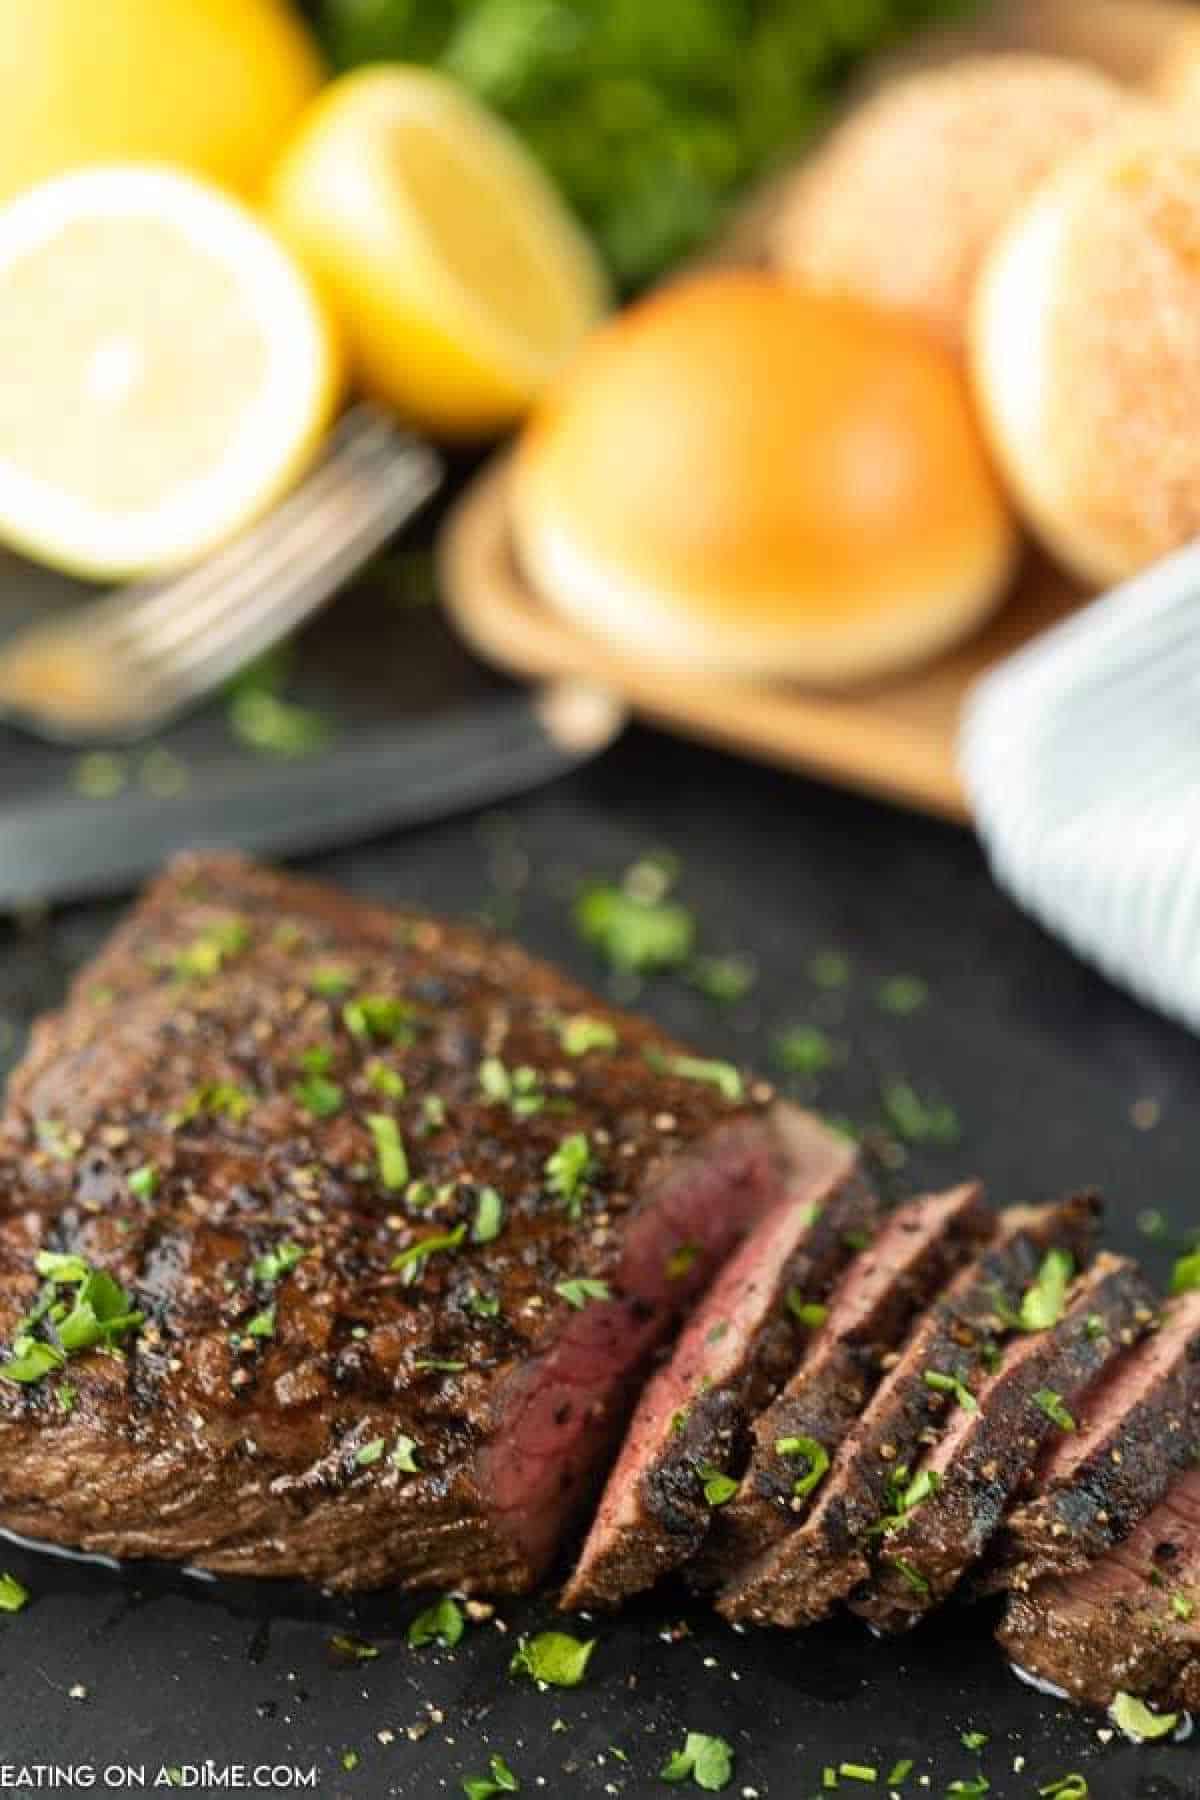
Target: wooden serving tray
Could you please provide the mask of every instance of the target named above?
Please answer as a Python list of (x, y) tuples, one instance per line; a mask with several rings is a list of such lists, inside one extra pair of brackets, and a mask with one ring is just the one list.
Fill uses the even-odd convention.
[(512, 553), (507, 516), (507, 458), (499, 458), (482, 472), (447, 519), (439, 544), (441, 585), (447, 606), (464, 637), (484, 658), (526, 679), (573, 674), (615, 691), (638, 714), (664, 727), (961, 822), (969, 821), (969, 807), (956, 770), (955, 745), (963, 698), (978, 675), (1072, 611), (1082, 597), (1060, 574), (1032, 556), (1021, 572), (1012, 595), (981, 635), (907, 676), (833, 696), (787, 684), (755, 683), (669, 671), (623, 655), (548, 608), (523, 578)]

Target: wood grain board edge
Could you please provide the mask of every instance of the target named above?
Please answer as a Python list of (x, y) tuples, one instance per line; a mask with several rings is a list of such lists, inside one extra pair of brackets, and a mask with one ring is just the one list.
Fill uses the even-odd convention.
[(787, 685), (753, 684), (666, 670), (626, 657), (553, 613), (526, 584), (513, 557), (507, 522), (507, 457), (501, 456), (483, 471), (447, 520), (438, 548), (441, 588), (448, 608), (462, 635), (482, 657), (525, 679), (571, 675), (611, 689), (644, 718), (671, 729), (963, 823), (970, 815), (955, 763), (957, 723), (966, 689), (987, 667), (1071, 611), (1079, 597), (1045, 566), (1033, 562), (1022, 572), (1017, 590), (981, 636), (912, 675), (846, 695), (824, 695)]

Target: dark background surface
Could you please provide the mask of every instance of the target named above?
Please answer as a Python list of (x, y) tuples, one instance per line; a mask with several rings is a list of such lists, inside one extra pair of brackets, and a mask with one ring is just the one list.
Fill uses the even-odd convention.
[[(354, 1605), (292, 1590), (205, 1585), (181, 1576), (82, 1568), (0, 1546), (0, 1561), (33, 1589), (33, 1605), (0, 1625), (0, 1764), (32, 1759), (160, 1764), (239, 1760), (316, 1764), (322, 1795), (452, 1795), (499, 1750), (530, 1793), (635, 1796), (698, 1791), (661, 1786), (656, 1771), (687, 1728), (727, 1736), (738, 1756), (730, 1794), (804, 1800), (821, 1794), (824, 1763), (917, 1761), (904, 1795), (938, 1794), (982, 1768), (1003, 1800), (1079, 1769), (1103, 1800), (1193, 1800), (1200, 1795), (1200, 1747), (1140, 1749), (1097, 1740), (1103, 1722), (1031, 1693), (1006, 1672), (983, 1609), (946, 1618), (901, 1644), (876, 1644), (854, 1623), (791, 1637), (735, 1634), (667, 1591), (615, 1622), (600, 1622), (591, 1673), (578, 1691), (540, 1693), (506, 1674), (516, 1632), (552, 1622), (551, 1599), (501, 1607), (502, 1622), (473, 1626), (455, 1652), (408, 1650), (402, 1635), (415, 1603), (385, 1594)], [(895, 1076), (956, 1107), (962, 1144), (910, 1152), (902, 1186), (981, 1172), (998, 1202), (1022, 1201), (1094, 1181), (1111, 1197), (1111, 1240), (1166, 1274), (1171, 1247), (1138, 1229), (1138, 1211), (1160, 1208), (1178, 1231), (1200, 1223), (1196, 1043), (1108, 988), (1022, 918), (994, 889), (969, 835), (637, 730), (598, 763), (505, 813), (474, 817), (321, 859), (309, 868), (364, 895), (418, 900), (454, 915), (491, 911), (530, 945), (595, 981), (604, 978), (570, 927), (569, 894), (579, 874), (615, 874), (640, 853), (664, 846), (682, 857), (681, 894), (696, 909), (705, 948), (753, 955), (761, 975), (749, 999), (725, 1010), (673, 978), (649, 983), (639, 1003), (707, 1049), (767, 1064), (774, 1031), (789, 1023), (821, 1023), (846, 1054), (815, 1089), (784, 1079), (830, 1111), (867, 1124), (879, 1115), (879, 1086)], [(96, 905), (0, 928), (0, 1025), (6, 1062), (18, 1055), (31, 1015), (57, 1002), (69, 974), (101, 941), (119, 908)], [(926, 1007), (900, 1019), (878, 1006), (879, 982), (896, 973), (921, 974), (931, 986)], [(355, 1629), (382, 1649), (372, 1664), (336, 1667), (327, 1640), (337, 1630)], [(835, 947), (852, 959), (847, 987), (823, 993), (807, 972), (812, 955)], [(1130, 1108), (1152, 1099), (1162, 1110), (1152, 1130), (1138, 1129)], [(961, 1732), (988, 1732), (982, 1754), (966, 1751)], [(663, 1628), (686, 1617), (691, 1635), (665, 1642)], [(887, 1792), (843, 1780), (842, 1793)]]

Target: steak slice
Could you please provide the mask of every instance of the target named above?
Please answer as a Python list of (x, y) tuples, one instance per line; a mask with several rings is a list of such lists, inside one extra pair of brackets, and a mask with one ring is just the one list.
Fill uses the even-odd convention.
[(1200, 1291), (1185, 1294), (1169, 1305), (1161, 1325), (1089, 1392), (1082, 1409), (1081, 1430), (1054, 1441), (1037, 1466), (1034, 1496), (1017, 1507), (1004, 1524), (984, 1586), (986, 1591), (1027, 1587), (1041, 1575), (1075, 1573), (1116, 1546), (1161, 1501), (1177, 1477), (1194, 1462), (1200, 1442)]
[(1184, 1473), (1123, 1543), (1079, 1573), (1045, 1579), (1012, 1596), (997, 1636), (1019, 1673), (1050, 1684), (1078, 1702), (1106, 1708), (1121, 1691), (1166, 1708), (1200, 1709), (1200, 1468)]
[(886, 1358), (907, 1331), (918, 1312), (989, 1234), (994, 1223), (977, 1184), (971, 1184), (909, 1201), (890, 1215), (871, 1245), (853, 1261), (836, 1290), (826, 1318), (782, 1394), (753, 1421), (748, 1465), (735, 1498), (716, 1515), (703, 1552), (693, 1570), (698, 1585), (723, 1583), (732, 1571), (755, 1558), (797, 1525), (808, 1501), (796, 1485), (812, 1467), (777, 1446), (798, 1439), (831, 1456), (853, 1425), (877, 1383)]
[(1073, 1419), (1093, 1382), (1114, 1364), (1154, 1320), (1154, 1294), (1135, 1263), (1104, 1252), (1072, 1286), (1061, 1319), (1048, 1329), (1023, 1336), (1005, 1351), (999, 1366), (967, 1402), (951, 1393), (943, 1396), (953, 1411), (945, 1430), (918, 1466), (934, 1489), (880, 1540), (872, 1591), (851, 1601), (853, 1610), (883, 1630), (904, 1630), (947, 1597), (990, 1542), (1029, 1467), (1058, 1430), (1074, 1430)]
[(944, 1414), (942, 1398), (923, 1379), (931, 1367), (977, 1387), (988, 1357), (1005, 1331), (1004, 1316), (1019, 1306), (1048, 1249), (1063, 1249), (1079, 1264), (1089, 1256), (1098, 1207), (1092, 1197), (1076, 1196), (1054, 1205), (1008, 1209), (1000, 1214), (996, 1236), (982, 1255), (961, 1272), (917, 1323), (894, 1364), (834, 1457), (812, 1508), (801, 1524), (726, 1585), (717, 1606), (729, 1620), (794, 1627), (817, 1622), (870, 1575), (870, 1538), (932, 1435), (939, 1434)]
[[(540, 1576), (607, 1459), (647, 1360), (747, 1231), (784, 1198), (812, 1137), (809, 1122), (723, 1065), (699, 1063), (647, 1022), (618, 1013), (513, 945), (472, 929), (387, 910), (226, 857), (184, 860), (156, 885), (74, 987), (64, 1011), (38, 1024), (0, 1126), (0, 1525), (34, 1538), (116, 1555), (176, 1558), (219, 1571), (303, 1577), (348, 1589), (386, 1583), (516, 1592)], [(108, 1316), (134, 1306), (146, 1321), (114, 1325), (119, 1355), (106, 1353), (101, 1325), (77, 1335), (64, 1368), (55, 1324), (86, 1291)]]
[(742, 1244), (693, 1313), (672, 1354), (642, 1395), (578, 1564), (562, 1598), (565, 1607), (614, 1606), (695, 1554), (713, 1516), (705, 1497), (706, 1482), (734, 1467), (749, 1418), (766, 1404), (794, 1367), (810, 1329), (801, 1309), (824, 1302), (838, 1274), (853, 1254), (852, 1241), (875, 1230), (881, 1210), (851, 1145), (812, 1120), (804, 1148), (795, 1155), (792, 1192)]

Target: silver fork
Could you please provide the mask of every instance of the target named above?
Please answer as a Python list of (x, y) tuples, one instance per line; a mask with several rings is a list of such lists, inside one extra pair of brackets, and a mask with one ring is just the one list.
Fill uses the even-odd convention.
[(74, 742), (135, 739), (167, 722), (294, 630), (350, 579), (435, 490), (443, 472), (436, 454), (367, 405), (350, 409), (334, 429), (321, 462), (269, 515), (201, 563), (172, 576), (128, 585), (51, 622), (27, 628), (0, 648), (0, 713), (46, 737)]

